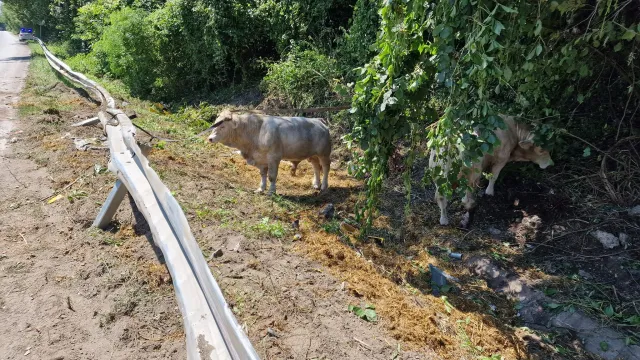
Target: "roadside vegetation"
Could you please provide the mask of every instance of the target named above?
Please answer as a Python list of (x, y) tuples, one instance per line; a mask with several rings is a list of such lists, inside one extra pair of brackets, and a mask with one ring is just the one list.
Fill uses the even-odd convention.
[[(366, 321), (379, 322), (409, 349), (428, 346), (446, 358), (517, 358), (527, 354), (540, 358), (589, 358), (570, 332), (522, 328), (519, 303), (499, 296), (448, 254), (454, 250), (468, 257), (483, 256), (521, 276), (550, 299), (543, 304), (547, 312), (580, 311), (622, 332), (628, 346), (640, 342), (640, 262), (640, 226), (627, 210), (638, 203), (640, 191), (639, 75), (640, 7), (638, 0), (615, 2), (561, 0), (537, 3), (524, 1), (373, 1), (369, 0), (215, 1), (191, 0), (132, 2), (98, 0), (79, 3), (9, 0), (4, 3), (3, 20), (11, 30), (45, 20), (42, 36), (52, 50), (73, 68), (100, 81), (125, 108), (138, 114), (137, 123), (158, 136), (181, 140), (175, 143), (152, 139), (151, 161), (186, 210), (194, 229), (218, 228), (254, 241), (265, 239), (281, 242), (329, 268), (362, 303), (345, 304), (345, 310)], [(259, 178), (255, 170), (222, 146), (210, 147), (197, 136), (224, 107), (247, 109), (301, 108), (351, 104), (353, 109), (329, 114), (335, 144), (329, 194), (319, 198), (309, 194), (309, 166), (301, 164), (301, 176), (290, 177), (283, 163), (279, 196), (270, 199), (251, 194)], [(498, 145), (492, 130), (501, 124), (497, 114), (512, 114), (533, 125), (537, 143), (551, 150), (556, 167), (542, 171), (531, 164), (511, 165), (504, 170), (495, 199), (483, 199), (474, 231), (437, 228), (437, 213), (430, 185), (434, 179), (449, 196), (463, 191), (452, 174)], [(441, 289), (441, 297), (433, 297), (428, 264), (436, 265), (462, 280), (458, 285)], [(437, 147), (445, 150), (440, 155), (453, 161), (451, 176), (425, 166), (428, 150)], [(606, 251), (592, 233), (595, 229), (629, 237), (627, 244)], [(335, 219), (319, 218), (318, 214), (329, 202), (336, 205)], [(22, 116), (32, 116), (45, 110), (25, 102), (21, 107)], [(198, 234), (207, 258), (217, 251)], [(53, 100), (45, 107), (70, 111)], [(539, 226), (524, 226), (535, 216), (542, 220)], [(522, 338), (540, 338), (535, 347)], [(300, 218), (300, 231), (290, 225)]]

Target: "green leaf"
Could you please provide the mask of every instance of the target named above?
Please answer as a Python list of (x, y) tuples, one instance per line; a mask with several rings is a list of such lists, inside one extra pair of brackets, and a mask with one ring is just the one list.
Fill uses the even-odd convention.
[(369, 322), (373, 322), (377, 321), (377, 315), (374, 309), (366, 309), (365, 311), (364, 309), (362, 316), (360, 317)]
[(499, 6), (503, 9), (502, 10), (508, 13), (517, 13), (519, 12), (515, 9), (502, 5)]
[(625, 345), (628, 346), (632, 345), (636, 345), (637, 343), (635, 339), (631, 337), (626, 337), (625, 340)]
[(500, 21), (496, 20), (494, 24), (493, 30), (496, 35), (500, 35), (501, 31), (506, 28), (504, 26)]
[(547, 303), (546, 306), (547, 308), (552, 309), (556, 309), (562, 306), (561, 304), (555, 303)]
[(617, 43), (614, 47), (614, 52), (619, 52), (622, 48), (623, 47), (622, 43)]
[(552, 296), (556, 294), (557, 293), (557, 289), (551, 288), (545, 288), (544, 290), (544, 294), (548, 296)]
[(539, 56), (541, 54), (542, 50), (543, 49), (541, 44), (538, 44), (535, 49), (536, 55), (537, 56)]
[(536, 49), (534, 49), (536, 48), (532, 49), (528, 55), (526, 56), (526, 60), (528, 60), (532, 59), (535, 54)]
[(582, 77), (586, 77), (589, 73), (589, 70), (587, 66), (584, 64), (580, 67), (579, 71), (579, 75)]
[(628, 29), (622, 36), (621, 39), (624, 40), (631, 40), (635, 37), (637, 33), (633, 30), (632, 29)]
[(503, 70), (503, 74), (506, 81), (509, 82), (512, 77), (512, 71), (507, 65)]
[(640, 325), (640, 316), (636, 315), (634, 315), (624, 320), (624, 322), (629, 323), (629, 324), (637, 326)]
[(614, 309), (612, 305), (609, 305), (604, 311), (605, 315), (609, 317), (613, 317), (615, 314), (615, 313)]
[(439, 35), (441, 38), (446, 39), (452, 34), (452, 28), (448, 26), (447, 26), (443, 28)]
[(542, 23), (540, 19), (539, 18), (536, 22), (536, 26), (534, 31), (534, 35), (536, 36), (540, 35), (542, 28)]
[(590, 147), (586, 147), (583, 151), (583, 157), (585, 157), (585, 158), (590, 156), (591, 155), (591, 151)]
[(577, 101), (581, 104), (583, 103), (585, 98), (583, 94), (579, 94), (577, 97)]
[(609, 347), (609, 344), (607, 342), (603, 341), (601, 343), (600, 341), (600, 346), (601, 350), (605, 352), (608, 351)]

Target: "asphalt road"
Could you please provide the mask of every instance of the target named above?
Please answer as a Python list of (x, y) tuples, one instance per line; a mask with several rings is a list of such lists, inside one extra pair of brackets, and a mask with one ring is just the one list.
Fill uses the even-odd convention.
[(0, 31), (0, 155), (5, 155), (8, 150), (7, 143), (10, 139), (10, 134), (14, 127), (17, 119), (16, 111), (13, 107), (18, 100), (18, 95), (24, 84), (24, 79), (26, 76), (30, 58), (30, 50), (26, 43), (19, 42), (17, 36), (5, 31)]

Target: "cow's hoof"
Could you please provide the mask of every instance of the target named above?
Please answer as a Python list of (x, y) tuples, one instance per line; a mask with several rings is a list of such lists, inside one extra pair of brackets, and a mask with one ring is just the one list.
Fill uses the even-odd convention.
[(443, 226), (448, 226), (449, 224), (449, 220), (446, 218), (440, 218), (440, 225)]
[(265, 189), (259, 188), (255, 190), (254, 193), (259, 194), (260, 194), (264, 193)]
[(460, 227), (467, 230), (470, 224), (470, 217), (469, 213), (465, 213), (463, 216), (462, 220), (460, 222)]
[(312, 184), (312, 188), (316, 190), (320, 190), (320, 185), (316, 184)]

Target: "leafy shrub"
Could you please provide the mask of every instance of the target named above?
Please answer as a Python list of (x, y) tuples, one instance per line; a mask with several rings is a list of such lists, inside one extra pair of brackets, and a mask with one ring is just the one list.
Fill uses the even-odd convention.
[(96, 42), (100, 39), (105, 28), (110, 24), (111, 14), (124, 6), (124, 4), (119, 0), (96, 0), (98, 1), (89, 2), (78, 9), (77, 14), (73, 19), (75, 26), (75, 32), (73, 37), (85, 41), (90, 45)]
[(125, 8), (110, 15), (110, 25), (106, 27), (99, 41), (94, 44), (92, 52), (94, 57), (100, 64), (99, 68), (107, 70), (110, 75), (121, 79), (131, 90), (132, 94), (140, 96), (150, 94), (154, 84), (158, 57), (149, 25), (146, 11), (129, 8)]
[(284, 1), (266, 0), (260, 2), (257, 12), (264, 21), (269, 24), (268, 35), (275, 45), (277, 52), (282, 55), (301, 42), (309, 41), (314, 43), (317, 47), (327, 50), (331, 47), (339, 28), (346, 25), (352, 14), (353, 0), (288, 0)]
[(338, 98), (336, 91), (340, 74), (335, 60), (314, 50), (302, 50), (294, 49), (283, 61), (270, 64), (267, 73), (262, 82), (261, 86), (267, 97), (277, 98), (286, 106), (300, 108), (334, 103)]
[(371, 59), (375, 53), (375, 45), (376, 35), (379, 27), (378, 0), (358, 0), (354, 8), (353, 17), (350, 23), (349, 29), (338, 41), (336, 56), (342, 69), (351, 79), (355, 75), (352, 70), (357, 67), (361, 67)]
[(84, 74), (88, 74), (100, 76), (104, 74), (105, 69), (102, 68), (102, 64), (96, 57), (94, 53), (81, 53), (74, 56), (65, 59), (65, 61), (74, 71), (79, 72)]

